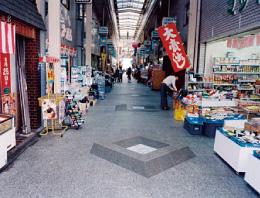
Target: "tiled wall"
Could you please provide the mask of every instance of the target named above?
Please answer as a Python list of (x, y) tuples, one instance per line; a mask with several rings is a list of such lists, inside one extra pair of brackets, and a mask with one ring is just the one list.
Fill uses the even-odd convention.
[(232, 15), (226, 11), (233, 5), (229, 5), (227, 0), (202, 0), (201, 17), (200, 42), (204, 42), (216, 39), (216, 38), (225, 37), (231, 35), (249, 30), (255, 28), (260, 27), (260, 5), (256, 4), (256, 0), (247, 0), (247, 5), (243, 11), (241, 12), (238, 11), (241, 6), (240, 1), (236, 0), (236, 5), (235, 9), (238, 14)]
[(32, 129), (36, 129), (40, 127), (41, 123), (41, 109), (38, 104), (38, 99), (40, 96), (41, 91), (40, 84), (40, 71), (38, 71), (38, 54), (40, 50), (40, 44), (39, 31), (37, 31), (36, 34), (36, 40), (26, 39), (25, 46), (25, 58), (26, 63), (25, 67), (27, 86), (28, 97), (31, 126)]

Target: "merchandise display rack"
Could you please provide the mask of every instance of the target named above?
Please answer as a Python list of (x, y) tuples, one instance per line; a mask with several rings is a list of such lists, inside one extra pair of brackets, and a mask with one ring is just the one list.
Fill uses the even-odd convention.
[(217, 129), (216, 133), (214, 145), (214, 152), (217, 154), (233, 168), (236, 172), (236, 174), (246, 172), (248, 164), (248, 156), (253, 154), (254, 149), (255, 150), (260, 150), (260, 147), (253, 147), (255, 146), (248, 147), (244, 147), (238, 144), (234, 141), (226, 136), (218, 130)]
[[(252, 187), (259, 193), (260, 193), (260, 169), (259, 171), (260, 163), (260, 159), (258, 158), (254, 155), (250, 155), (248, 158), (248, 164), (246, 169), (245, 178), (244, 178), (247, 183)], [(258, 151), (254, 150), (254, 154)]]

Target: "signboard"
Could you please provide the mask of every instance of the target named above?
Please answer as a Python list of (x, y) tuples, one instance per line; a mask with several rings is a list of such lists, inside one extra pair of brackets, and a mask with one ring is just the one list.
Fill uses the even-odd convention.
[(101, 63), (102, 71), (105, 71), (105, 66), (106, 58), (106, 54), (105, 53), (101, 53)]
[(57, 119), (56, 104), (55, 100), (53, 99), (46, 99), (42, 100), (42, 110), (43, 118), (44, 120), (49, 119)]
[(176, 23), (175, 18), (173, 17), (163, 17), (162, 24), (162, 26), (168, 25), (168, 24), (173, 22)]
[(11, 93), (11, 88), (10, 71), (10, 55), (8, 54), (0, 54), (0, 64), (1, 80), (1, 95), (7, 94)]
[(144, 40), (144, 45), (147, 46), (151, 46), (151, 41), (146, 40), (145, 42)]
[(169, 24), (161, 27), (157, 30), (160, 37), (168, 55), (171, 61), (172, 66), (175, 72), (188, 68), (190, 65), (180, 37), (178, 33), (178, 31), (175, 25), (175, 23), (171, 23)]
[(106, 27), (99, 27), (99, 34), (102, 35), (107, 35), (108, 33), (108, 28)]
[(107, 45), (113, 45), (112, 40), (113, 39), (108, 39), (107, 41)]
[(87, 4), (91, 4), (92, 2), (92, 0), (75, 0), (75, 3)]
[(63, 99), (59, 101), (59, 123), (63, 123), (61, 122), (65, 119), (66, 113), (66, 104), (65, 99)]
[(152, 41), (152, 50), (154, 51), (158, 51), (159, 42), (157, 39), (156, 41)]
[(160, 38), (158, 33), (155, 29), (155, 31), (152, 31), (151, 36), (152, 39), (159, 39)]
[(107, 37), (100, 37), (100, 46), (107, 46)]
[(51, 94), (50, 95), (54, 93), (54, 72), (53, 63), (47, 63), (46, 65), (47, 85), (47, 94)]

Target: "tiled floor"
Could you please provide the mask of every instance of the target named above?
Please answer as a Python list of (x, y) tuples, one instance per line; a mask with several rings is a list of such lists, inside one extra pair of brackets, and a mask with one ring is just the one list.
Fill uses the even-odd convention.
[[(242, 176), (237, 176), (232, 169), (213, 153), (213, 147), (214, 139), (201, 136), (190, 136), (183, 128), (183, 122), (173, 121), (173, 111), (161, 111), (159, 107), (160, 96), (158, 92), (152, 91), (145, 86), (135, 82), (129, 83), (124, 78), (124, 82), (116, 85), (103, 101), (98, 101), (98, 105), (90, 109), (86, 117), (86, 122), (80, 130), (70, 130), (65, 133), (63, 138), (51, 135), (42, 137), (38, 142), (24, 152), (9, 169), (0, 174), (0, 198), (25, 198), (38, 197), (50, 198), (54, 197), (61, 198), (142, 198), (215, 198), (234, 198), (238, 197), (253, 198), (258, 196), (245, 182)], [(123, 152), (129, 147), (126, 142), (121, 142), (132, 137), (143, 137), (169, 145), (147, 154), (143, 155), (130, 151), (133, 158), (143, 158), (144, 163), (152, 159), (157, 159), (146, 165), (153, 173), (158, 172), (150, 177), (146, 177), (133, 171), (133, 169), (123, 167), (129, 165), (120, 157), (111, 158), (113, 150), (108, 151), (106, 155), (97, 156), (89, 153), (93, 145), (110, 146)], [(171, 161), (161, 157), (167, 158), (160, 152), (168, 152), (167, 147), (171, 147)], [(150, 109), (133, 109), (133, 106), (154, 107)], [(158, 163), (158, 159), (169, 162), (164, 164)], [(181, 157), (179, 153), (189, 153)], [(148, 145), (142, 140), (139, 144)], [(112, 162), (108, 160), (118, 160), (121, 162)], [(183, 161), (176, 161), (177, 157)], [(191, 155), (191, 158), (184, 158)]]

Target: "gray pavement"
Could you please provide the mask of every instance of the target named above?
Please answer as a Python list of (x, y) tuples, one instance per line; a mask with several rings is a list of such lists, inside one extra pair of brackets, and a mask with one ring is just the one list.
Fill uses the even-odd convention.
[[(191, 136), (182, 128), (184, 123), (173, 120), (173, 111), (163, 111), (159, 109), (160, 96), (158, 91), (152, 91), (144, 85), (138, 84), (133, 79), (131, 84), (124, 77), (124, 82), (116, 84), (110, 93), (106, 94), (106, 100), (99, 100), (96, 106), (89, 109), (84, 126), (79, 130), (70, 129), (65, 133), (63, 138), (50, 135), (41, 137), (39, 141), (23, 153), (10, 168), (0, 174), (0, 198), (54, 198), (134, 198), (198, 198), (210, 197), (208, 198), (259, 197), (256, 193), (247, 185), (242, 176), (237, 176), (232, 169), (213, 153), (214, 139), (201, 136)], [(149, 178), (143, 176), (89, 153), (94, 143), (114, 143), (129, 137), (142, 136), (171, 144), (178, 148), (189, 147), (196, 156)], [(134, 110), (132, 106), (147, 106), (152, 108)], [(117, 105), (126, 105), (126, 108), (116, 108)]]

